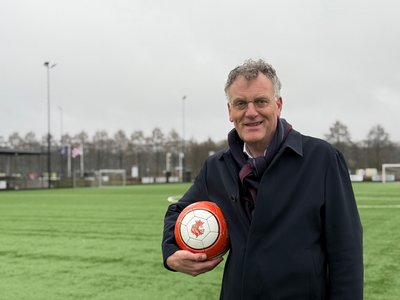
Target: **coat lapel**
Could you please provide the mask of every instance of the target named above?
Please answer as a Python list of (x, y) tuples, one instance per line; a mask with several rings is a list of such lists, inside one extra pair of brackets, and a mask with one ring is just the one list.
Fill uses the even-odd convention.
[(246, 215), (242, 207), (240, 199), (240, 192), (239, 188), (240, 186), (239, 177), (238, 173), (239, 171), (235, 164), (231, 155), (230, 150), (224, 152), (220, 159), (223, 160), (224, 168), (220, 168), (221, 174), (220, 173), (223, 183), (224, 187), (226, 191), (229, 196), (229, 199), (236, 214), (239, 219), (244, 227), (248, 232), (250, 225), (250, 221)]

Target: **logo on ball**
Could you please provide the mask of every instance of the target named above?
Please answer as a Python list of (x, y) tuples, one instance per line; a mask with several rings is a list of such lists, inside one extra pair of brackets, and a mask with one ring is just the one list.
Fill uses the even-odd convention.
[(202, 225), (205, 223), (200, 220), (196, 220), (195, 222), (196, 223), (192, 225), (191, 231), (196, 237), (196, 238), (204, 233), (204, 229)]

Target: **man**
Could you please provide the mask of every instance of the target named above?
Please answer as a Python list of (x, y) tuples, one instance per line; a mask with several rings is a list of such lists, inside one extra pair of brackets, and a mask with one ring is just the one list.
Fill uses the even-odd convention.
[(195, 276), (213, 269), (221, 262), (222, 258), (207, 260), (205, 254), (196, 254), (179, 249), (176, 244), (173, 231), (175, 220), (184, 207), (196, 201), (207, 199), (214, 202), (222, 209), (228, 224), (231, 246), (225, 267), (220, 298), (231, 300), (239, 299), (300, 300), (304, 299), (353, 300), (363, 299), (363, 274), (362, 229), (346, 165), (341, 153), (322, 140), (302, 135), (280, 116), (282, 110), (281, 85), (273, 67), (261, 60), (249, 60), (230, 72), (225, 88), (228, 101), (229, 119), (235, 126), (228, 136), (229, 149), (218, 153), (208, 158), (192, 186), (176, 204), (171, 205), (166, 213), (162, 249), (166, 268)]

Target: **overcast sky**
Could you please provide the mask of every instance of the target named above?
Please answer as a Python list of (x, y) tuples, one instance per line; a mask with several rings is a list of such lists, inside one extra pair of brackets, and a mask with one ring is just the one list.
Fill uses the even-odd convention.
[(320, 137), (329, 132), (329, 127), (337, 120), (348, 126), (352, 139), (358, 141), (365, 139), (371, 127), (380, 123), (389, 134), (392, 141), (400, 142), (400, 17), (400, 2), (396, 0), (301, 0), (260, 1), (176, 0), (0, 0), (0, 135), (7, 139), (10, 133), (19, 132), (22, 136), (33, 130), (39, 138), (47, 132), (47, 98), (45, 61), (58, 64), (50, 70), (51, 102), (51, 132), (58, 139), (62, 123), (63, 132), (73, 135), (85, 130), (91, 138), (97, 130), (107, 130), (110, 136), (122, 128), (128, 136), (134, 131), (143, 130), (147, 136), (157, 126), (167, 133), (173, 128), (181, 135), (185, 118), (185, 137), (203, 141), (209, 137), (221, 141), (232, 127), (227, 115), (226, 100), (223, 89), (228, 72), (247, 58), (263, 58), (275, 67), (283, 85), (283, 116), (298, 130), (305, 134)]

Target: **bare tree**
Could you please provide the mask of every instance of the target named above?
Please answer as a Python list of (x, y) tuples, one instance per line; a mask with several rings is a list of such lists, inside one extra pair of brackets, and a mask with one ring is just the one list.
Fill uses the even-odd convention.
[(179, 156), (182, 149), (181, 150), (182, 144), (182, 140), (177, 131), (173, 130), (171, 130), (168, 135), (165, 142), (165, 150), (167, 154), (168, 152), (169, 166), (169, 172), (172, 172), (168, 175), (176, 176), (180, 176), (179, 175), (176, 168), (179, 164)]
[(34, 150), (40, 149), (40, 143), (36, 136), (36, 134), (32, 131), (30, 131), (24, 136), (23, 141), (23, 148), (27, 149)]
[(15, 149), (20, 148), (22, 147), (24, 143), (23, 138), (18, 134), (20, 133), (14, 132), (8, 138), (8, 143), (10, 147)]
[(5, 146), (6, 148), (6, 142), (3, 136), (0, 136), (0, 147), (4, 148)]
[(341, 152), (342, 152), (346, 160), (349, 167), (352, 168), (357, 168), (357, 162), (358, 146), (351, 141), (351, 136), (347, 126), (339, 121), (337, 120), (329, 129), (329, 133), (325, 135), (326, 140), (329, 142)]
[(94, 166), (93, 168), (97, 170), (102, 169), (107, 167), (107, 165), (108, 159), (111, 153), (111, 151), (110, 147), (112, 144), (112, 142), (108, 135), (107, 131), (101, 130), (103, 131), (96, 131), (92, 139), (94, 148), (95, 158)]
[(189, 150), (190, 155), (191, 169), (193, 173), (193, 174), (197, 174), (202, 166), (204, 162), (210, 154), (213, 154), (218, 148), (215, 142), (210, 138), (207, 141), (200, 143), (193, 141), (190, 142), (190, 152)]
[(163, 133), (161, 129), (157, 127), (153, 129), (151, 139), (149, 140), (152, 146), (152, 150), (154, 158), (153, 161), (154, 162), (153, 167), (155, 171), (155, 175), (158, 176), (162, 175), (163, 166), (165, 166), (165, 153), (164, 148), (165, 138)]
[(146, 139), (144, 135), (143, 131), (135, 131), (131, 134), (130, 141), (131, 146), (132, 144), (133, 160), (133, 165), (137, 166), (138, 168), (138, 176), (140, 177), (144, 176), (146, 168), (145, 162), (144, 161), (144, 157), (146, 154), (145, 146), (146, 144)]
[(75, 135), (72, 139), (72, 140), (74, 143), (82, 145), (84, 147), (85, 144), (89, 141), (89, 137), (87, 133), (85, 131), (81, 131), (81, 132)]
[(124, 153), (126, 153), (128, 147), (128, 143), (129, 141), (124, 131), (122, 130), (118, 130), (114, 135), (114, 150), (116, 153), (118, 160), (118, 168), (121, 169), (125, 168), (124, 165)]
[(370, 167), (374, 167), (379, 169), (382, 165), (382, 163), (391, 161), (390, 153), (393, 149), (394, 145), (390, 140), (389, 135), (382, 126), (378, 124), (371, 128), (368, 134), (365, 142), (367, 150), (367, 157), (368, 163)]
[(329, 133), (324, 136), (327, 140), (327, 141), (334, 145), (341, 151), (340, 147), (344, 145), (348, 145), (351, 144), (351, 137), (348, 129), (346, 125), (345, 125), (339, 121), (335, 121), (335, 122), (329, 129)]

